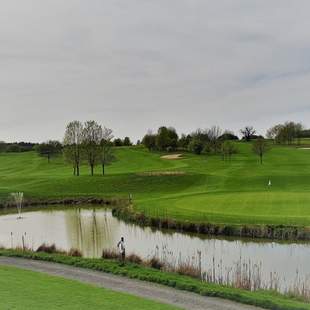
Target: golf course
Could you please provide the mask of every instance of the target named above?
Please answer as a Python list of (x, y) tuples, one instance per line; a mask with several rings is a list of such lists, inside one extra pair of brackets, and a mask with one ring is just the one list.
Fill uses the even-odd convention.
[(304, 143), (303, 147), (274, 145), (264, 157), (263, 165), (259, 163), (258, 157), (252, 151), (251, 142), (235, 142), (238, 152), (229, 160), (222, 160), (221, 156), (196, 155), (184, 152), (178, 155), (149, 151), (141, 146), (115, 148), (115, 161), (106, 168), (106, 175), (101, 176), (99, 166), (94, 176), (90, 176), (88, 167), (82, 164), (80, 177), (72, 176), (72, 167), (64, 163), (62, 156), (55, 157), (48, 163), (45, 157), (38, 156), (36, 152), (14, 153), (5, 153), (0, 155), (0, 198), (6, 201), (11, 192), (23, 191), (26, 199), (62, 199), (76, 197), (125, 198), (131, 195), (134, 209), (148, 215), (197, 223), (201, 222), (244, 225), (258, 224), (310, 226), (310, 152)]

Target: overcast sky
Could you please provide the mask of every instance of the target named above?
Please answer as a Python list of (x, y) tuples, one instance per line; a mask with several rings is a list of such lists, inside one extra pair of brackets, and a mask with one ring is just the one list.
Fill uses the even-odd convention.
[(180, 132), (189, 132), (199, 127), (204, 128), (216, 125), (238, 132), (241, 127), (249, 124), (255, 126), (261, 134), (272, 124), (289, 120), (301, 121), (310, 128), (310, 0), (82, 0), (0, 0), (0, 140), (24, 140), (41, 141), (49, 139), (62, 139), (65, 126), (68, 121), (94, 119), (113, 129), (116, 136), (130, 136), (135, 140), (140, 137), (149, 129), (155, 129), (161, 125), (173, 126)]

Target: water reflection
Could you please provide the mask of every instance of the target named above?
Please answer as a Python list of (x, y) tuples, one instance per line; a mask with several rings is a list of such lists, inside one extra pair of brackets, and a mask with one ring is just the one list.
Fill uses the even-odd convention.
[(166, 233), (148, 228), (144, 229), (138, 226), (124, 223), (113, 217), (109, 210), (95, 209), (71, 208), (73, 209), (26, 212), (22, 220), (16, 220), (16, 214), (0, 216), (0, 245), (7, 247), (22, 246), (22, 236), (24, 235), (26, 245), (34, 250), (44, 242), (50, 244), (55, 243), (57, 247), (66, 250), (77, 248), (87, 257), (100, 257), (103, 249), (115, 248), (117, 243), (121, 236), (125, 237), (127, 252), (133, 252), (145, 258), (154, 255), (157, 246), (159, 256), (164, 256), (167, 260), (177, 262), (181, 255), (184, 259), (197, 255), (197, 251), (201, 251), (202, 259), (202, 268), (206, 271), (212, 267), (213, 257), (217, 264), (221, 264), (224, 270), (230, 267), (242, 257), (243, 260), (258, 264), (262, 263), (262, 278), (268, 280), (271, 272), (276, 272), (287, 285), (292, 284), (296, 276), (296, 269), (302, 275), (310, 274), (310, 265), (308, 261), (310, 254), (310, 244), (282, 244), (274, 242), (260, 242), (237, 240), (209, 239), (177, 233)]

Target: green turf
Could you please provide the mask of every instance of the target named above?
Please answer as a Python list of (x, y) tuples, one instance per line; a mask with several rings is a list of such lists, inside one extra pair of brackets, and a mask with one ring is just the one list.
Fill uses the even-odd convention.
[[(117, 161), (107, 168), (107, 176), (100, 176), (100, 167), (97, 168), (97, 175), (91, 178), (87, 167), (83, 165), (80, 177), (73, 177), (71, 167), (64, 164), (62, 158), (54, 159), (49, 165), (45, 158), (38, 157), (36, 153), (12, 154), (0, 154), (0, 195), (4, 198), (14, 191), (23, 191), (27, 197), (53, 198), (60, 197), (90, 196), (111, 197), (127, 197), (130, 192), (133, 196), (136, 208), (154, 216), (168, 216), (174, 219), (196, 221), (207, 221), (215, 223), (236, 224), (277, 224), (310, 225), (310, 150), (297, 149), (296, 146), (274, 146), (267, 155), (262, 166), (257, 157), (251, 152), (251, 144), (240, 142), (236, 144), (240, 152), (233, 157), (231, 161), (222, 161), (219, 156), (198, 156), (191, 154), (186, 154), (183, 159), (175, 160), (163, 160), (160, 153), (152, 153), (141, 147), (118, 148), (116, 152)], [(183, 171), (185, 175), (155, 175), (149, 176), (142, 173), (148, 171), (175, 171)], [(267, 186), (269, 178), (272, 182), (271, 189)]]
[(164, 309), (169, 310), (178, 308), (161, 304), (140, 298), (125, 294), (119, 293), (74, 281), (61, 278), (15, 268), (12, 267), (0, 266), (0, 309), (7, 309), (90, 309), (137, 310), (159, 310)]

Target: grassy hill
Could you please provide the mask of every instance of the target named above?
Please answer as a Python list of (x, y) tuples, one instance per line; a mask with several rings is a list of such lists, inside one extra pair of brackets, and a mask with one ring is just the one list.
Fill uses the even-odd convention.
[[(186, 154), (180, 159), (174, 160), (163, 159), (159, 153), (152, 153), (141, 147), (123, 147), (116, 150), (117, 161), (107, 168), (107, 176), (100, 176), (100, 167), (98, 167), (98, 174), (93, 177), (89, 176), (89, 168), (83, 165), (80, 177), (74, 177), (70, 166), (64, 164), (62, 158), (53, 159), (48, 165), (46, 158), (39, 157), (36, 153), (0, 154), (0, 195), (4, 200), (10, 192), (23, 191), (27, 197), (51, 198), (85, 196), (116, 197), (127, 197), (130, 192), (133, 196), (135, 207), (149, 215), (170, 217), (178, 220), (205, 221), (216, 223), (245, 224), (291, 224), (305, 226), (310, 225), (310, 150), (293, 147), (276, 146), (267, 154), (263, 165), (259, 165), (259, 159), (251, 152), (251, 144), (240, 142), (237, 145), (239, 152), (229, 161), (222, 161), (219, 156), (210, 156)], [(269, 178), (273, 186), (268, 187)]]

